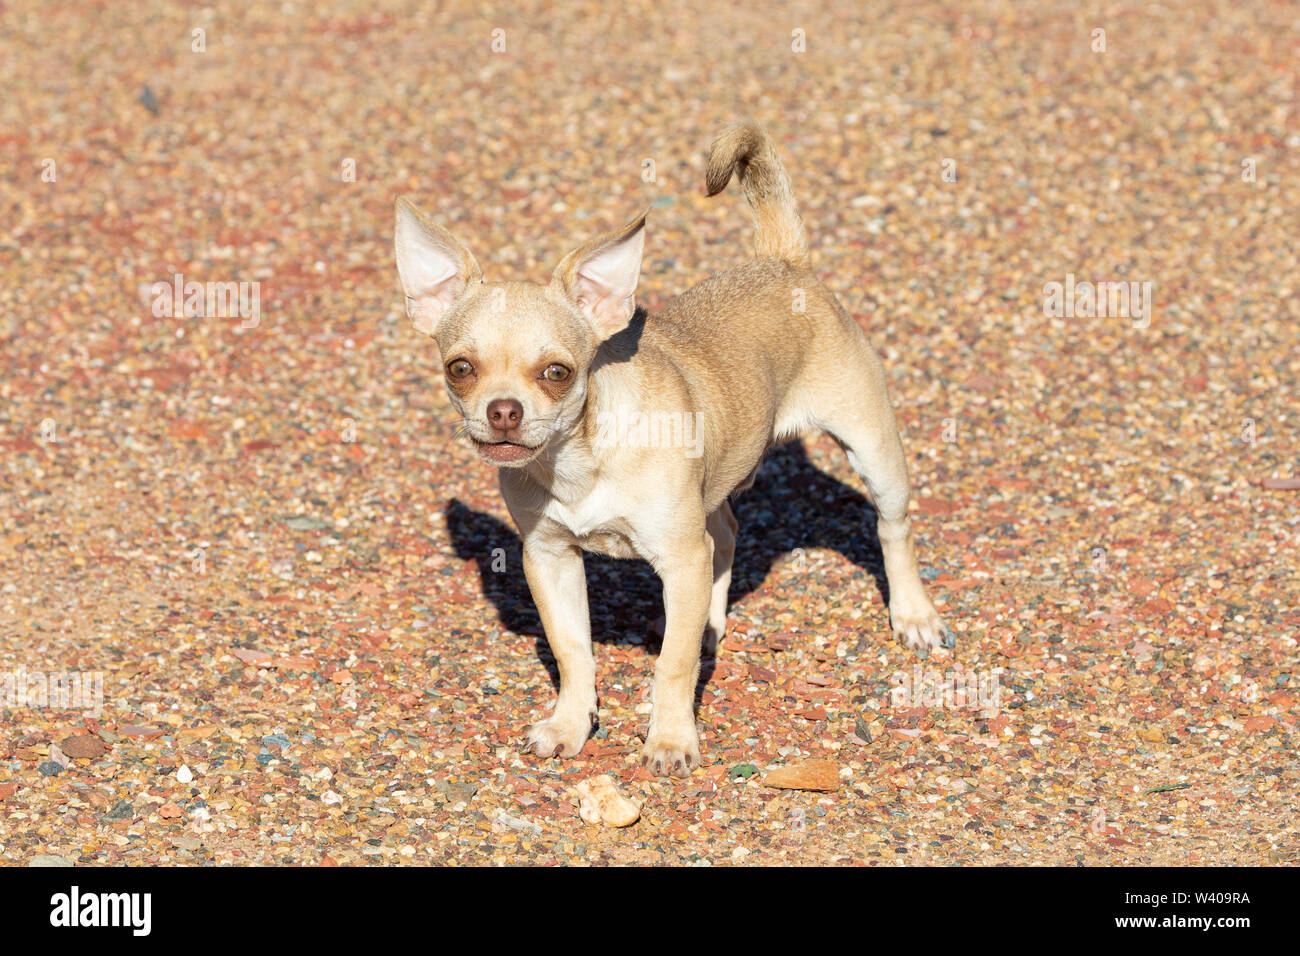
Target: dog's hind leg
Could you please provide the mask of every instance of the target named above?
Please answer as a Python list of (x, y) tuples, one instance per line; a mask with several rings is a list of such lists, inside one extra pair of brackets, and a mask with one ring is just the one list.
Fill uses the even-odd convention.
[(815, 425), (833, 436), (845, 449), (851, 466), (866, 483), (877, 513), (877, 527), (890, 593), (889, 605), (892, 627), (897, 641), (916, 652), (953, 645), (953, 637), (928, 598), (919, 573), (908, 509), (910, 491), (906, 460), (889, 397), (883, 365), (865, 338), (854, 336), (833, 351), (835, 370), (815, 377), (800, 390), (799, 401), (812, 412)]
[(738, 525), (728, 501), (724, 500), (720, 506), (707, 518), (706, 527), (713, 540), (713, 581), (708, 622), (703, 636), (702, 656), (709, 659), (716, 656), (718, 643), (725, 634), (729, 591)]

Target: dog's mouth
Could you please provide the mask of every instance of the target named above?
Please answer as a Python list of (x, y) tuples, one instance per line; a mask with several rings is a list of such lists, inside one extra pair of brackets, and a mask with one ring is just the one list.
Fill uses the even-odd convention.
[(486, 461), (496, 464), (518, 464), (529, 460), (538, 454), (542, 446), (529, 446), (516, 442), (507, 441), (485, 442), (475, 439), (475, 443), (480, 456)]

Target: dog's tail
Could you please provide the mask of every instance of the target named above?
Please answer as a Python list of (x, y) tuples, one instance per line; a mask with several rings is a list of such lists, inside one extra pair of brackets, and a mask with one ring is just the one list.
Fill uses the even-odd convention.
[(761, 126), (752, 122), (727, 126), (713, 142), (707, 164), (706, 181), (708, 195), (713, 196), (723, 191), (735, 173), (750, 205), (757, 234), (754, 250), (759, 257), (780, 258), (801, 266), (809, 266), (809, 254), (805, 229), (797, 211), (789, 179), (773, 143)]

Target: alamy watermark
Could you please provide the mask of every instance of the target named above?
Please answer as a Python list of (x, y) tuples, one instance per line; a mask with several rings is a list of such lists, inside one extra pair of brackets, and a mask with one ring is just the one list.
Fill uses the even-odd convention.
[(890, 707), (897, 709), (910, 709), (923, 707), (956, 710), (995, 711), (1000, 706), (1002, 668), (980, 671), (960, 667), (944, 670), (924, 668), (917, 663), (910, 672), (898, 671), (891, 674)]
[(91, 717), (98, 718), (103, 712), (103, 672), (55, 672), (29, 671), (21, 667), (14, 671), (0, 672), (0, 706), (11, 708), (49, 708), (62, 711), (79, 710)]
[(150, 289), (152, 314), (159, 318), (241, 318), (240, 329), (254, 329), (260, 324), (260, 282), (210, 282), (186, 281), (183, 274), (175, 273), (171, 282), (161, 281), (153, 283)]
[(596, 448), (620, 447), (627, 448), (684, 448), (686, 458), (700, 458), (703, 450), (702, 428), (703, 414), (699, 412), (645, 412), (620, 408), (617, 412), (603, 411), (597, 414), (597, 432), (594, 444)]
[(152, 894), (147, 892), (116, 893), (106, 892), (82, 892), (78, 885), (71, 885), (69, 892), (53, 894), (50, 898), (51, 910), (49, 920), (50, 926), (66, 928), (87, 927), (129, 927), (135, 937), (150, 936), (151, 924)]
[(1067, 273), (1064, 283), (1052, 281), (1043, 286), (1045, 315), (1056, 318), (1073, 318), (1116, 317), (1133, 319), (1132, 327), (1139, 330), (1149, 327), (1152, 315), (1152, 281), (1102, 282), (1076, 281), (1074, 273)]

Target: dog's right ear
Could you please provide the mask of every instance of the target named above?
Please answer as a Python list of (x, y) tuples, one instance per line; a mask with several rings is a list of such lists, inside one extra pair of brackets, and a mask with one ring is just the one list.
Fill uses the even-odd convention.
[(431, 336), (448, 309), (462, 294), (471, 282), (481, 279), (482, 273), (472, 254), (446, 230), (430, 220), (403, 196), (396, 200), (395, 251), (397, 266), (406, 300), (407, 313), (417, 330)]

